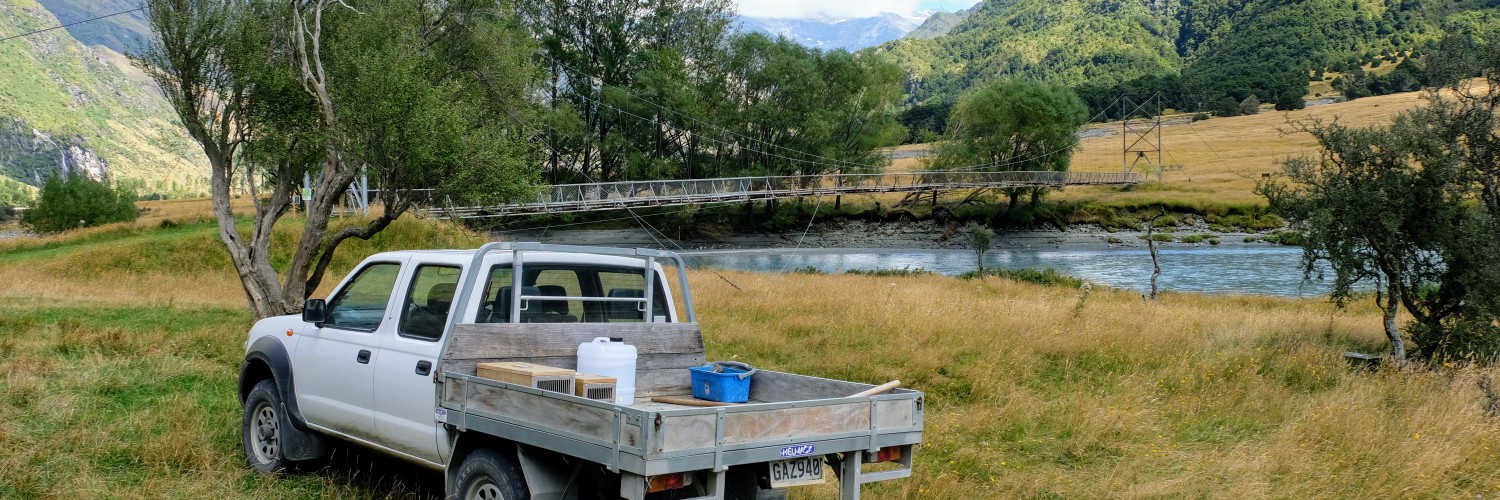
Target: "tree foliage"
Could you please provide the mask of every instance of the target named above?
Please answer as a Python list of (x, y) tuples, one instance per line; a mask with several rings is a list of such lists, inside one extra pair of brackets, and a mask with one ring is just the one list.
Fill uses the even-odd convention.
[[(1430, 106), (1403, 113), (1390, 126), (1362, 128), (1314, 122), (1303, 127), (1322, 145), (1318, 158), (1292, 158), (1282, 164), (1286, 179), (1262, 183), (1257, 190), (1268, 198), (1273, 209), (1306, 232), (1304, 268), (1311, 275), (1316, 261), (1327, 261), (1334, 271), (1333, 298), (1341, 304), (1351, 299), (1363, 284), (1376, 289), (1376, 301), (1385, 313), (1384, 326), (1395, 357), (1493, 356), (1500, 353), (1495, 292), (1500, 290), (1500, 230), (1492, 190), (1497, 180), (1490, 145), (1496, 145), (1494, 101), (1476, 96), (1453, 99), (1433, 93)], [(1395, 320), (1401, 310), (1413, 317), (1404, 337)]]
[[(532, 155), (523, 126), (532, 108), (530, 43), (507, 8), (492, 0), (447, 1), (395, 0), (360, 2), (357, 7), (338, 1), (281, 2), (269, 0), (148, 0), (147, 11), (156, 39), (137, 56), (210, 160), (213, 206), (223, 240), (241, 277), (255, 317), (293, 313), (319, 284), (337, 246), (349, 238), (370, 238), (412, 207), (416, 189), (441, 188), (452, 202), (493, 202), (527, 193)], [(292, 208), (291, 198), (305, 175), (314, 180), (306, 221), (283, 279), (270, 262), (273, 228)], [(378, 190), (379, 213), (367, 222), (330, 229), (330, 215), (355, 179), (366, 171)], [(228, 201), (237, 188), (250, 191), (256, 212), (247, 237), (238, 229)]]
[(21, 225), (36, 233), (52, 233), (116, 222), (134, 221), (138, 214), (135, 206), (133, 193), (115, 188), (82, 175), (72, 175), (64, 178), (52, 177), (45, 183), (35, 204), (21, 216)]
[[(948, 139), (937, 146), (937, 156), (931, 163), (933, 169), (969, 171), (1066, 171), (1079, 140), (1076, 134), (1077, 129), (1087, 121), (1086, 107), (1074, 93), (1065, 87), (1026, 80), (1005, 80), (992, 83), (960, 99), (949, 120), (950, 128)], [(1011, 188), (1004, 190), (1010, 199), (1009, 207), (1013, 212), (1023, 194), (1030, 194), (1032, 203), (1039, 203), (1045, 188)]]
[[(1119, 95), (1161, 93), (1168, 107), (1183, 111), (1211, 111), (1227, 98), (1239, 103), (1252, 94), (1282, 110), (1299, 108), (1308, 90), (1309, 75), (1326, 70), (1351, 70), (1371, 61), (1396, 60), (1393, 53), (1432, 49), (1444, 31), (1482, 32), (1493, 20), (1475, 10), (1494, 7), (1488, 3), (1457, 0), (1195, 0), (1137, 1), (1065, 0), (1057, 1), (1018, 0), (984, 2), (947, 35), (931, 40), (900, 40), (871, 50), (892, 55), (912, 79), (908, 104), (911, 108), (955, 101), (955, 97), (996, 79), (1023, 77), (1074, 86), (1094, 114), (1120, 118), (1110, 107)], [(1376, 94), (1420, 86), (1421, 75), (1408, 70), (1374, 85)]]
[(548, 169), (554, 183), (769, 174), (809, 174), (879, 165), (885, 160), (874, 148), (900, 142), (905, 132), (893, 118), (904, 89), (901, 71), (878, 57), (836, 51), (824, 52), (759, 34), (733, 34), (729, 28), (732, 5), (722, 0), (652, 0), (644, 2), (618, 2), (549, 0), (522, 4), (527, 27), (541, 43), (540, 63), (546, 70)]

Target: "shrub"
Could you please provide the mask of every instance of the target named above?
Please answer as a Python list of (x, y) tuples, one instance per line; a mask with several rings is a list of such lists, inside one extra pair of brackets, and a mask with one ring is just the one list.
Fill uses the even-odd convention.
[(1191, 121), (1196, 122), (1210, 119), (1210, 114), (1203, 112), (1197, 112), (1192, 116)]
[(869, 270), (853, 269), (846, 271), (846, 274), (853, 275), (884, 277), (911, 277), (928, 275), (933, 273), (921, 268), (912, 268), (908, 267), (900, 269), (873, 269)]
[(1230, 97), (1226, 96), (1220, 99), (1213, 107), (1214, 115), (1222, 117), (1228, 117), (1239, 116), (1242, 112), (1239, 102)]
[(1251, 95), (1240, 102), (1241, 113), (1244, 115), (1254, 115), (1259, 113), (1261, 102), (1255, 95)]
[[(990, 269), (985, 271), (984, 275), (998, 277), (1015, 281), (1052, 286), (1064, 286), (1072, 288), (1081, 288), (1084, 280), (1060, 273), (1053, 269), (1047, 268), (1045, 269), (1020, 269), (1016, 270), (1002, 269)], [(969, 272), (957, 276), (962, 279), (973, 279), (979, 277), (979, 272)]]
[(71, 176), (65, 179), (51, 178), (45, 184), (35, 205), (22, 216), (21, 223), (32, 231), (40, 233), (54, 233), (82, 227), (135, 220), (138, 214), (134, 205), (132, 194), (82, 176)]

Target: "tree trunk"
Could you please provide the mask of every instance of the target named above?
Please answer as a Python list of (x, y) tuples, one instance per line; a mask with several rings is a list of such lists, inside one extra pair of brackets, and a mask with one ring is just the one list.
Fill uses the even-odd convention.
[(1155, 221), (1164, 216), (1164, 210), (1147, 222), (1147, 241), (1153, 264), (1153, 271), (1150, 282), (1151, 286), (1150, 295), (1150, 302), (1157, 302), (1159, 298), (1158, 279), (1161, 273), (1156, 242), (1154, 238), (1154, 225)]
[(1385, 301), (1381, 306), (1383, 313), (1383, 324), (1386, 335), (1391, 345), (1391, 357), (1398, 362), (1405, 360), (1406, 354), (1403, 338), (1396, 322), (1399, 304), (1399, 291), (1398, 286), (1393, 282), (1387, 286)]

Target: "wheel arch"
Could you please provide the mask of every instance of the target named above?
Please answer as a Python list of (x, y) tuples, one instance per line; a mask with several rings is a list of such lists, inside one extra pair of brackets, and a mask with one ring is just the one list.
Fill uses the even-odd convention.
[(239, 399), (243, 405), (249, 393), (259, 381), (269, 379), (273, 381), (288, 415), (290, 423), (299, 431), (307, 431), (306, 422), (301, 413), (296, 400), (292, 367), (290, 357), (283, 344), (271, 336), (260, 338), (253, 342), (243, 361), (238, 385)]
[(444, 470), (445, 490), (450, 493), (454, 491), (457, 472), (469, 455), (477, 450), (486, 448), (495, 449), (516, 460), (516, 443), (499, 437), (475, 432), (459, 432), (454, 444), (451, 455)]
[(291, 460), (298, 461), (315, 459), (326, 455), (326, 446), (322, 435), (309, 428), (298, 406), (294, 388), (292, 367), (289, 356), (284, 346), (273, 337), (266, 336), (253, 342), (243, 361), (238, 384), (238, 395), (242, 406), (255, 386), (263, 381), (271, 381), (281, 404), (279, 415), (288, 428), (283, 433), (283, 453)]

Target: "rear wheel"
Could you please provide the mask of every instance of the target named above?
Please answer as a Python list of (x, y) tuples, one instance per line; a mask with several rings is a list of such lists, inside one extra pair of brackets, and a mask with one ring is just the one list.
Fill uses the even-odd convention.
[(473, 452), (467, 456), (454, 477), (454, 497), (461, 500), (520, 500), (529, 499), (530, 495), (522, 474), (513, 459), (498, 451), (491, 448), (482, 448)]
[(725, 499), (730, 500), (785, 500), (787, 496), (787, 491), (783, 489), (773, 489), (765, 486), (770, 481), (761, 474), (767, 466), (763, 464), (732, 467), (728, 470), (725, 482)]
[(281, 414), (283, 408), (273, 380), (262, 380), (255, 385), (246, 398), (242, 420), (242, 440), (248, 465), (259, 473), (272, 474), (284, 469), (287, 463), (282, 446), (283, 422)]

